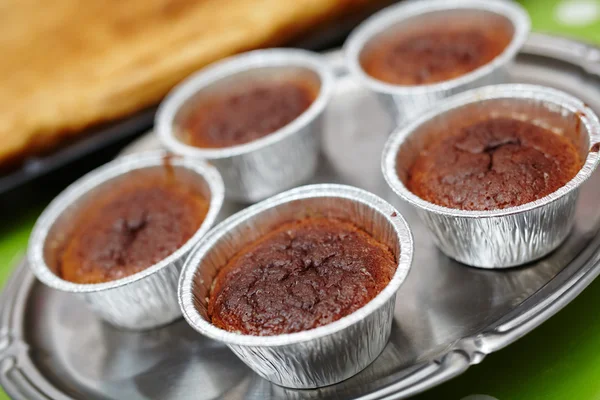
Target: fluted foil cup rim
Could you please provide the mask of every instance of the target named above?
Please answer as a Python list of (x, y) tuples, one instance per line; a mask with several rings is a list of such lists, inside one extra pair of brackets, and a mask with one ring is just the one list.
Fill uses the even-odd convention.
[[(183, 267), (179, 283), (178, 296), (184, 318), (198, 332), (210, 338), (223, 342), (228, 345), (241, 346), (275, 347), (310, 341), (339, 332), (360, 321), (381, 307), (393, 297), (406, 279), (411, 266), (413, 254), (413, 237), (408, 225), (404, 218), (388, 203), (374, 194), (355, 187), (335, 184), (318, 184), (296, 188), (280, 194), (247, 208), (224, 221), (211, 230), (197, 245)], [(264, 211), (292, 201), (320, 197), (338, 197), (362, 203), (372, 208), (386, 218), (394, 228), (400, 247), (400, 254), (396, 271), (387, 286), (367, 304), (356, 311), (329, 324), (312, 329), (294, 333), (269, 336), (248, 335), (230, 332), (219, 328), (203, 318), (194, 305), (193, 280), (202, 259), (223, 236), (242, 222), (252, 218)]]
[[(323, 112), (333, 94), (335, 83), (335, 77), (331, 67), (325, 58), (321, 54), (299, 49), (292, 49), (274, 48), (276, 49), (256, 50), (229, 57), (213, 64), (193, 74), (174, 88), (161, 103), (155, 117), (155, 130), (160, 140), (166, 148), (177, 154), (208, 159), (219, 159), (232, 157), (250, 153), (264, 148), (281, 141), (305, 128)], [(300, 67), (309, 69), (318, 75), (320, 82), (319, 90), (317, 96), (308, 109), (291, 122), (276, 131), (250, 142), (238, 145), (215, 149), (201, 148), (190, 145), (182, 141), (178, 136), (175, 124), (176, 116), (182, 107), (204, 88), (225, 78), (257, 68), (270, 67)]]
[[(420, 1), (412, 0), (390, 6), (371, 16), (352, 32), (344, 44), (344, 50), (346, 63), (351, 73), (372, 90), (390, 95), (419, 95), (439, 92), (443, 93), (476, 81), (509, 63), (517, 54), (525, 43), (530, 30), (531, 24), (529, 16), (522, 6), (513, 1), (491, 0), (434, 0)], [(372, 38), (400, 22), (429, 13), (456, 9), (479, 10), (499, 14), (510, 20), (514, 27), (513, 37), (503, 52), (491, 61), (472, 71), (456, 78), (431, 84), (408, 86), (390, 84), (372, 77), (363, 70), (360, 61), (360, 55), (362, 51)]]
[(196, 243), (213, 225), (221, 208), (224, 197), (224, 185), (220, 175), (216, 168), (201, 160), (181, 157), (173, 157), (169, 161), (173, 166), (185, 168), (199, 175), (205, 180), (211, 195), (208, 212), (202, 224), (191, 238), (182, 246), (163, 260), (135, 274), (112, 281), (90, 284), (82, 284), (64, 280), (54, 273), (45, 261), (44, 252), (46, 242), (54, 225), (68, 208), (76, 203), (84, 196), (92, 190), (118, 177), (126, 175), (131, 171), (163, 165), (166, 157), (170, 157), (166, 151), (150, 151), (121, 157), (94, 170), (80, 178), (69, 186), (50, 203), (38, 219), (34, 227), (30, 238), (27, 255), (30, 268), (34, 274), (41, 282), (50, 287), (61, 291), (77, 293), (86, 293), (97, 292), (122, 287), (137, 282), (170, 266), (176, 261), (186, 256)]
[[(381, 166), (385, 179), (394, 192), (404, 200), (417, 208), (440, 215), (465, 218), (489, 218), (500, 217), (522, 213), (545, 206), (561, 198), (570, 192), (580, 187), (592, 174), (600, 162), (600, 152), (594, 152), (592, 148), (600, 142), (600, 121), (591, 108), (582, 101), (573, 96), (559, 90), (538, 85), (524, 84), (500, 84), (473, 89), (453, 96), (439, 103), (430, 110), (404, 127), (396, 129), (390, 136), (384, 147)], [(589, 147), (585, 161), (578, 173), (572, 179), (559, 189), (537, 200), (520, 205), (501, 209), (485, 211), (473, 210), (463, 210), (441, 206), (427, 201), (412, 193), (399, 178), (396, 170), (397, 156), (401, 147), (412, 134), (422, 125), (434, 118), (470, 104), (492, 99), (508, 99), (537, 100), (563, 107), (579, 117), (589, 136)]]

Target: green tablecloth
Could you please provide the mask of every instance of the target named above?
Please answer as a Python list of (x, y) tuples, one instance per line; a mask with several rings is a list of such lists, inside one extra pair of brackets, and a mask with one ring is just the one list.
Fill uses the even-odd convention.
[[(600, 400), (600, 323), (590, 305), (600, 304), (600, 279), (591, 285), (575, 300), (555, 316), (527, 336), (505, 349), (489, 356), (480, 365), (472, 367), (464, 375), (414, 398), (420, 400), (461, 399), (470, 395), (481, 394), (480, 400), (502, 400)], [(600, 0), (519, 0), (529, 11), (534, 31), (565, 35), (600, 44)], [(472, 400), (479, 400), (477, 395)]]
[[(596, 319), (590, 305), (600, 304), (600, 280), (594, 283), (578, 298), (558, 314), (535, 331), (506, 349), (491, 355), (480, 365), (473, 367), (460, 377), (416, 397), (417, 400), (459, 399), (474, 394), (484, 394), (502, 400), (563, 400), (567, 399), (590, 400), (600, 400), (600, 319)], [(521, 0), (531, 14), (534, 30), (562, 34), (600, 43), (600, 0)], [(24, 254), (29, 233), (43, 203), (31, 210), (4, 217), (0, 229), (0, 285), (5, 282), (17, 260)], [(9, 398), (0, 391), (0, 400)]]

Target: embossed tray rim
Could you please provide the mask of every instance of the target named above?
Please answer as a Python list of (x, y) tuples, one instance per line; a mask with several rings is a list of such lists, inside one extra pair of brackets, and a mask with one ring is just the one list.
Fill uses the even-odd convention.
[[(415, 365), (403, 371), (401, 379), (358, 399), (366, 400), (400, 399), (419, 393), (459, 375), (471, 366), (479, 363), (489, 354), (507, 346), (534, 329), (562, 309), (589, 285), (600, 273), (600, 236), (596, 236), (581, 253), (546, 284), (511, 311), (475, 335), (465, 337), (450, 346), (442, 356), (433, 361)], [(23, 260), (8, 281), (0, 297), (0, 384), (12, 398), (34, 400), (51, 398), (65, 400), (72, 399), (53, 385), (36, 366), (29, 356), (30, 346), (25, 342), (24, 325), (25, 315), (24, 310), (35, 279)], [(557, 59), (579, 67), (587, 74), (600, 76), (600, 48), (570, 39), (533, 33), (526, 43), (523, 53)], [(328, 54), (338, 75), (343, 75), (345, 71), (342, 54), (337, 51)]]

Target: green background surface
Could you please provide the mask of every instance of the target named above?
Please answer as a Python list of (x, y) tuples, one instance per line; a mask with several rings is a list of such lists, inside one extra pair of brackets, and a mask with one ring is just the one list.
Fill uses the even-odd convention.
[[(595, 306), (600, 304), (600, 280), (597, 280), (568, 306), (536, 330), (509, 347), (487, 357), (482, 364), (473, 367), (458, 378), (416, 397), (415, 400), (461, 399), (469, 395), (484, 394), (502, 400), (600, 400), (600, 319), (595, 317)], [(531, 16), (534, 30), (570, 36), (593, 42), (600, 43), (600, 0), (521, 0), (522, 4), (527, 8)], [(31, 227), (48, 199), (44, 199), (23, 208), (15, 206), (16, 211), (4, 209), (0, 214), (2, 222), (0, 229), (0, 284), (5, 282), (16, 263), (24, 253)], [(0, 400), (9, 399), (4, 393), (0, 392)]]

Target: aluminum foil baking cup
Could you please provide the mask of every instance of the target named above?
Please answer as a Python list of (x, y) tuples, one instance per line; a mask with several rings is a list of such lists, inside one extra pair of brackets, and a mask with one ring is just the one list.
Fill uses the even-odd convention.
[[(413, 206), (432, 233), (437, 245), (446, 255), (468, 265), (485, 268), (504, 268), (523, 264), (541, 258), (559, 246), (568, 235), (573, 225), (576, 206), (580, 186), (593, 173), (599, 162), (600, 125), (597, 117), (591, 109), (581, 101), (561, 91), (540, 86), (519, 84), (507, 84), (479, 88), (455, 96), (441, 103), (428, 113), (393, 133), (386, 144), (382, 159), (383, 174), (390, 187), (403, 199)], [(558, 190), (537, 200), (519, 206), (489, 211), (470, 211), (443, 207), (424, 200), (412, 193), (405, 185), (409, 170), (418, 156), (428, 144), (432, 135), (445, 131), (471, 117), (482, 119), (487, 116), (517, 118), (550, 128), (554, 133), (564, 135), (574, 143), (579, 151), (583, 166), (574, 178)]]
[(131, 171), (154, 168), (164, 168), (166, 152), (148, 152), (120, 158), (97, 169), (86, 175), (74, 183), (53, 200), (37, 221), (30, 239), (28, 253), (29, 266), (38, 279), (51, 288), (75, 294), (83, 298), (96, 313), (105, 320), (118, 327), (135, 330), (151, 328), (166, 324), (181, 316), (177, 298), (177, 284), (181, 268), (186, 257), (192, 248), (213, 224), (223, 202), (224, 190), (222, 179), (215, 168), (197, 160), (173, 157), (167, 159), (175, 172), (185, 170), (191, 172), (185, 176), (191, 184), (196, 185), (203, 195), (210, 199), (209, 209), (204, 221), (195, 234), (179, 249), (158, 263), (138, 273), (113, 281), (94, 284), (79, 284), (61, 279), (56, 273), (56, 249), (70, 231), (72, 218), (81, 206), (97, 192), (106, 190)]
[[(163, 145), (174, 153), (208, 160), (218, 168), (225, 182), (227, 198), (243, 202), (255, 202), (305, 182), (313, 176), (318, 164), (322, 126), (321, 116), (333, 92), (334, 84), (333, 72), (321, 55), (302, 50), (286, 49), (271, 49), (254, 51), (228, 58), (198, 72), (176, 87), (162, 103), (156, 115), (155, 128)], [(201, 148), (190, 145), (181, 140), (181, 123), (189, 113), (199, 96), (234, 84), (238, 80), (273, 78), (279, 76), (301, 77), (312, 80), (319, 87), (317, 97), (306, 111), (290, 123), (275, 132), (248, 143), (224, 148)]]
[[(351, 73), (358, 81), (375, 93), (390, 112), (400, 121), (414, 118), (440, 100), (467, 89), (506, 82), (507, 76), (507, 68), (523, 45), (530, 30), (530, 20), (526, 11), (517, 2), (494, 0), (425, 0), (421, 1), (407, 1), (387, 8), (373, 15), (353, 31), (344, 45), (346, 62)], [(436, 24), (445, 23), (452, 18), (465, 18), (468, 11), (470, 18), (477, 18), (478, 14), (494, 14), (505, 18), (513, 25), (513, 38), (502, 53), (490, 62), (458, 78), (431, 84), (412, 86), (395, 85), (376, 79), (365, 72), (361, 65), (363, 50), (378, 37), (406, 25), (432, 23)]]
[[(202, 334), (224, 343), (253, 370), (263, 377), (279, 385), (295, 388), (313, 388), (336, 383), (352, 376), (366, 367), (381, 353), (389, 337), (393, 316), (396, 293), (408, 274), (412, 262), (413, 248), (412, 236), (407, 224), (392, 206), (373, 194), (353, 187), (329, 184), (300, 187), (281, 194), (241, 211), (217, 226), (198, 244), (184, 266), (179, 284), (179, 301), (185, 318), (192, 327)], [(272, 336), (252, 336), (225, 331), (211, 324), (207, 314), (207, 304), (212, 282), (218, 272), (236, 252), (283, 223), (309, 216), (321, 216), (338, 218), (355, 223), (391, 249), (397, 257), (398, 267), (387, 287), (361, 309), (330, 324), (302, 332)]]

